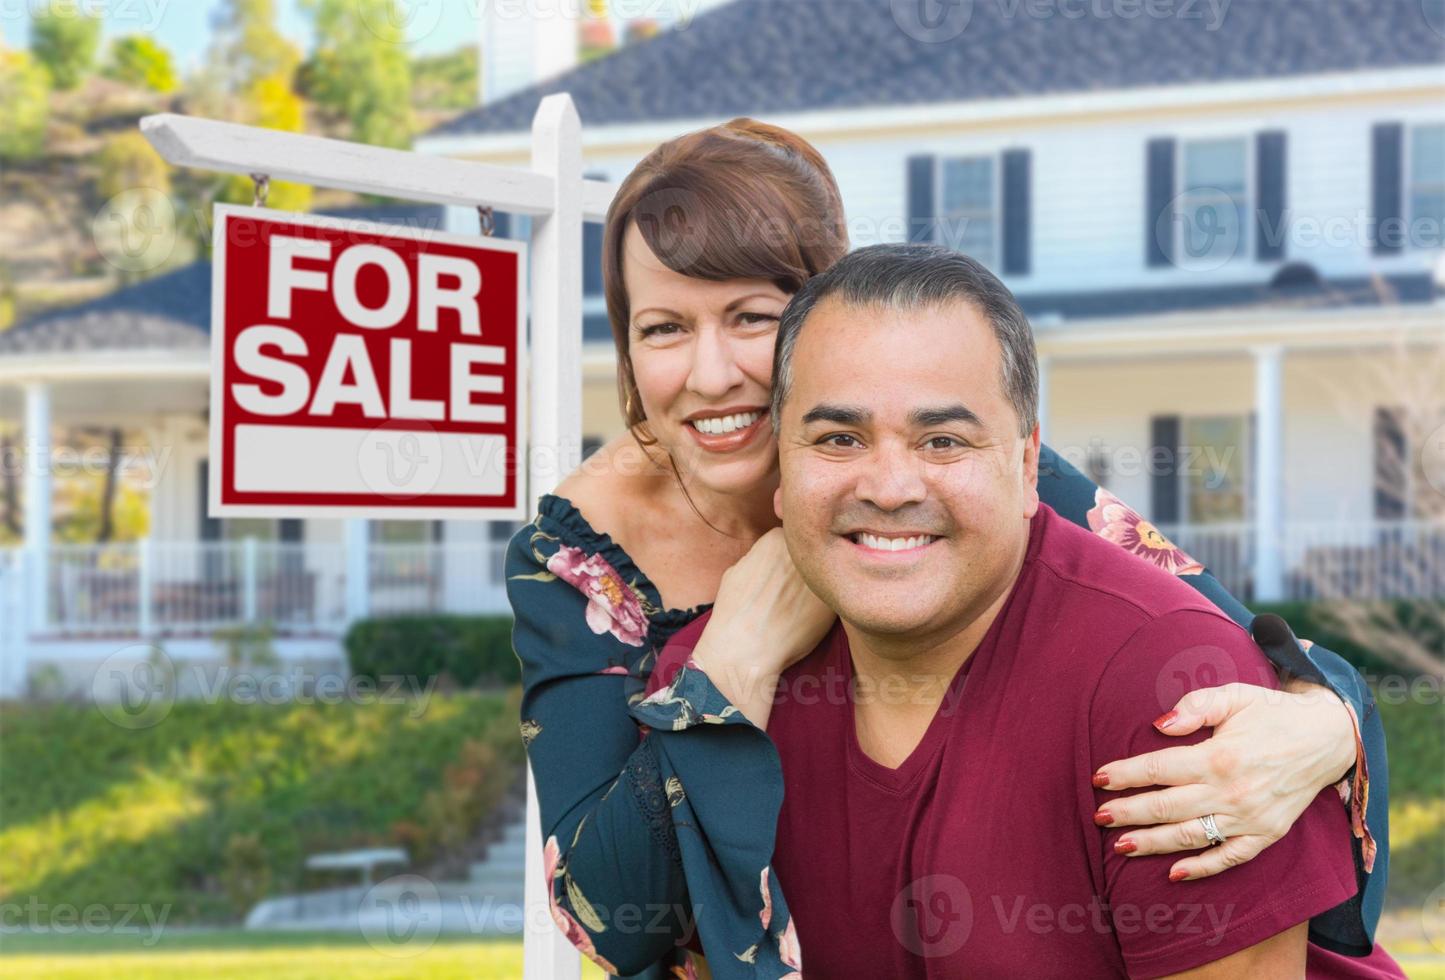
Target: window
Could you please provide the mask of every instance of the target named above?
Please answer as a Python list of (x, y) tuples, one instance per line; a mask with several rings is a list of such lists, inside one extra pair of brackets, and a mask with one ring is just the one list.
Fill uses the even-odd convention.
[(1180, 447), (1175, 461), (1180, 483), (1181, 513), (1186, 524), (1196, 525), (1243, 522), (1249, 519), (1251, 510), (1249, 471), (1251, 433), (1248, 415), (1191, 417), (1182, 418)]
[(989, 156), (944, 159), (939, 170), (941, 186), (938, 193), (939, 207), (939, 241), (959, 250), (991, 268), (995, 267), (998, 250), (998, 203), (995, 160)]
[(1442, 243), (1442, 235), (1445, 231), (1445, 124), (1417, 126), (1410, 133), (1408, 173), (1409, 227), (1408, 241), (1417, 247), (1438, 248)]
[(1180, 189), (1175, 224), (1179, 237), (1176, 253), (1184, 263), (1217, 265), (1246, 253), (1249, 233), (1248, 140), (1241, 138), (1189, 141), (1182, 143)]

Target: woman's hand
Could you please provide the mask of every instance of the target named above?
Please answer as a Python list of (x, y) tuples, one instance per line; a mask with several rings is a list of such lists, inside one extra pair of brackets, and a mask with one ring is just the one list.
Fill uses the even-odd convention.
[(754, 724), (765, 729), (780, 673), (814, 649), (827, 633), (837, 615), (806, 586), (787, 551), (781, 527), (762, 535), (745, 556), (723, 575), (713, 612), (691, 656), (726, 697)]
[(1250, 860), (1285, 835), (1321, 789), (1336, 784), (1356, 761), (1356, 741), (1353, 714), (1331, 690), (1297, 680), (1281, 692), (1239, 683), (1193, 691), (1153, 724), (1164, 734), (1180, 736), (1214, 725), (1214, 735), (1202, 743), (1161, 750), (1104, 765), (1095, 776), (1095, 785), (1108, 791), (1159, 785), (1171, 788), (1110, 800), (1108, 826), (1139, 826), (1116, 842), (1116, 849), (1133, 856), (1204, 848), (1209, 844), (1199, 817), (1213, 813), (1225, 843), (1174, 863), (1170, 880), (1207, 877)]

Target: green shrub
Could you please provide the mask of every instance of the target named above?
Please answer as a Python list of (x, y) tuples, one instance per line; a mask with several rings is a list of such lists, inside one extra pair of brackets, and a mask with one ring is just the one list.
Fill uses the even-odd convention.
[(467, 616), (438, 614), (387, 617), (357, 621), (349, 630), (344, 641), (352, 674), (376, 679), (383, 676), (405, 677), (420, 685), (445, 677), (462, 688), (520, 683), (520, 667), (511, 645), (512, 618), (504, 616)]

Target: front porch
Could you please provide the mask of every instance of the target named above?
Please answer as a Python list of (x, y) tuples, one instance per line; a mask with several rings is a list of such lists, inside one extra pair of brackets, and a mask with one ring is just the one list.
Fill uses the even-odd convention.
[[(214, 519), (206, 513), (208, 367), (202, 350), (79, 361), (23, 364), (21, 358), (0, 358), (0, 418), (18, 422), (24, 448), (9, 478), (19, 477), (23, 539), (0, 549), (0, 697), (24, 696), (35, 670), (52, 663), (71, 679), (82, 680), (88, 667), (131, 646), (160, 645), (172, 660), (223, 661), (225, 633), (266, 623), (283, 664), (311, 663), (345, 673), (341, 639), (352, 623), (368, 616), (407, 613), (507, 614), (501, 561), (513, 525), (463, 520), (420, 522), (319, 519), (294, 520)], [(136, 522), (115, 522), (116, 542), (64, 543), (63, 528), (75, 528), (79, 512), (101, 507), (98, 496), (71, 493), (77, 484), (98, 483), (107, 463), (68, 443), (64, 434), (84, 430), (124, 432), (122, 462), (111, 491), (143, 503), (145, 518), (137, 541)]]

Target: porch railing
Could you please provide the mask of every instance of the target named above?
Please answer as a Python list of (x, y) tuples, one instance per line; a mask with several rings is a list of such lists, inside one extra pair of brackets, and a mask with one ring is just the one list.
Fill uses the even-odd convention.
[(444, 612), (490, 613), (507, 611), (500, 569), (505, 544), (370, 544), (362, 561), (349, 563), (345, 545), (319, 542), (288, 543), (247, 539), (221, 542), (146, 542), (100, 545), (55, 545), (47, 553), (43, 615), (32, 618), (41, 633), (83, 636), (114, 634), (165, 635), (200, 634), (243, 623), (270, 622), (280, 633), (294, 635), (334, 635), (343, 632), (356, 610), (348, 608), (348, 574), (364, 576), (365, 614)]
[[(1286, 524), (1276, 538), (1284, 569), (1284, 599), (1305, 601), (1445, 598), (1445, 521), (1408, 520), (1355, 522), (1294, 522)], [(1197, 560), (1205, 564), (1229, 591), (1246, 600), (1253, 597), (1256, 538), (1254, 525), (1247, 523), (1208, 525), (1159, 525), (1159, 530)]]
[[(77, 636), (202, 634), (243, 623), (269, 621), (284, 635), (337, 635), (358, 615), (440, 612), (507, 613), (502, 568), (505, 543), (369, 543), (362, 561), (347, 554), (344, 543), (287, 543), (250, 540), (220, 542), (149, 542), (103, 545), (55, 545), (47, 552), (43, 616), (30, 616), (31, 632)], [(1283, 557), (1285, 598), (1302, 600), (1417, 598), (1445, 598), (1445, 521), (1377, 521), (1352, 523), (1295, 523), (1284, 526), (1277, 543)], [(1250, 523), (1160, 526), (1159, 530), (1211, 570), (1228, 589), (1247, 601), (1253, 598), (1256, 538)], [(349, 589), (352, 575), (364, 577), (365, 590)], [(364, 609), (355, 609), (354, 596), (364, 596)]]

